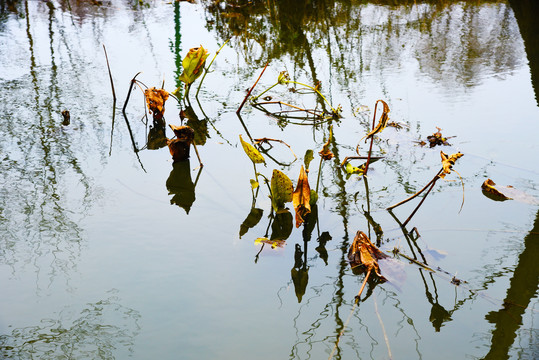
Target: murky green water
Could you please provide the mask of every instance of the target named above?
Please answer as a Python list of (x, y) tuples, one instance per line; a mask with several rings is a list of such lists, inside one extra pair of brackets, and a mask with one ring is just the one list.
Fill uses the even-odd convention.
[[(533, 22), (528, 18), (536, 6), (520, 2), (415, 2), (277, 1), (230, 2), (202, 1), (198, 4), (161, 2), (0, 1), (0, 184), (0, 355), (9, 359), (412, 359), (533, 359), (539, 357), (538, 317), (539, 171), (537, 166), (539, 121), (536, 80), (537, 48)], [(234, 113), (268, 61), (269, 65), (254, 92), (270, 87), (284, 69), (294, 80), (313, 85), (321, 81), (321, 91), (333, 106), (342, 105), (342, 118), (333, 122), (332, 160), (322, 163), (317, 220), (309, 229), (293, 228), (283, 249), (257, 245), (255, 239), (276, 233), (268, 191), (263, 183), (255, 203), (260, 221), (239, 229), (251, 210), (253, 168), (237, 137), (276, 138), (289, 144), (299, 160), (284, 145), (276, 143), (257, 170), (269, 178), (274, 168), (283, 171), (296, 183), (307, 148), (316, 151), (308, 176), (313, 189), (319, 174), (319, 152), (329, 136), (329, 123), (302, 126), (278, 121), (247, 104), (242, 111), (243, 125)], [(175, 89), (187, 49), (202, 45), (213, 54), (230, 37), (205, 79), (196, 102), (192, 90), (191, 103), (199, 121), (189, 120), (197, 131), (198, 151), (204, 165), (201, 171), (193, 153), (190, 162), (173, 166), (167, 147), (148, 151), (143, 93), (135, 88), (125, 111), (139, 152), (135, 154), (122, 109), (133, 75), (146, 85)], [(397, 247), (403, 254), (428, 264), (434, 273), (398, 256), (381, 270), (391, 280), (384, 283), (369, 282), (357, 308), (353, 303), (365, 276), (354, 274), (347, 261), (348, 249), (358, 229), (364, 232), (386, 252)], [(390, 120), (402, 124), (402, 129), (387, 127), (374, 141), (373, 154), (386, 156), (369, 167), (368, 182), (354, 174), (349, 179), (339, 165), (346, 156), (353, 156), (359, 140), (369, 130), (375, 103), (380, 98), (390, 106)], [(403, 231), (386, 208), (420, 190), (440, 169), (440, 151), (465, 154), (453, 167), (463, 178), (465, 202), (461, 212), (462, 186), (456, 173), (439, 182)], [(488, 178), (523, 192), (522, 199), (495, 202), (482, 194), (481, 184)], [(279, 86), (269, 93), (272, 98), (320, 110), (325, 104), (311, 94), (300, 94)], [(417, 145), (440, 127), (451, 145), (432, 148)], [(179, 106), (169, 98), (165, 113), (167, 123), (180, 125)], [(418, 199), (392, 211), (402, 224), (417, 204)], [(117, 98), (115, 109), (102, 45), (106, 45)], [(70, 110), (71, 124), (63, 127), (62, 110)], [(365, 156), (369, 146), (361, 141), (360, 152)]]

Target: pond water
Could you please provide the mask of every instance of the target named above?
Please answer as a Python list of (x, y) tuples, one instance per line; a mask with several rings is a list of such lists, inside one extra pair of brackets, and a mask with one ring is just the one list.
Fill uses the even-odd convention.
[[(0, 1), (0, 184), (0, 355), (6, 359), (530, 359), (539, 358), (538, 313), (539, 210), (537, 45), (532, 2), (482, 1), (281, 1), (221, 2), (111, 1)], [(193, 127), (202, 169), (192, 149), (190, 161), (173, 164), (168, 149), (147, 142), (152, 120), (145, 119), (144, 85), (186, 94), (178, 78), (187, 50), (202, 45), (213, 55), (228, 40), (203, 81), (196, 99), (197, 79), (189, 95), (191, 109), (169, 97), (165, 107), (166, 124), (181, 125), (180, 110), (195, 112), (182, 122)], [(341, 118), (322, 121), (277, 118), (246, 103), (238, 118), (236, 111), (268, 62), (268, 66), (252, 93), (258, 94), (275, 83), (284, 69), (294, 81), (316, 86), (333, 107), (342, 106)], [(275, 215), (262, 175), (270, 179), (274, 168), (283, 172), (296, 184), (308, 149), (315, 151), (308, 178), (313, 190), (319, 177), (317, 216), (311, 216), (308, 226), (293, 227), (294, 211)], [(372, 275), (356, 306), (355, 299), (366, 275), (351, 270), (347, 252), (358, 230), (394, 258), (380, 262), (384, 283)], [(375, 102), (381, 98), (389, 105), (391, 125), (375, 136), (372, 154), (384, 158), (369, 165), (367, 178), (347, 174), (340, 165), (346, 156), (367, 155), (370, 142), (359, 141), (370, 131)], [(464, 153), (445, 180), (438, 182), (404, 229), (400, 227), (420, 201), (416, 199), (389, 212), (385, 209), (422, 189), (441, 168), (440, 150), (448, 154)], [(304, 108), (331, 110), (322, 99), (298, 84), (278, 85), (263, 95)], [(260, 186), (255, 200), (250, 182), (255, 177), (253, 166), (240, 144), (239, 135), (248, 141), (249, 137), (279, 139), (291, 147), (275, 141), (264, 155), (267, 165), (257, 164)], [(512, 200), (496, 201), (484, 195), (480, 186), (488, 177), (501, 186), (514, 186)], [(417, 144), (440, 129), (450, 145), (432, 147)], [(322, 163), (318, 154), (331, 134), (333, 158)], [(273, 237), (285, 240), (283, 247), (263, 246), (254, 240)], [(117, 102), (113, 98), (103, 45), (107, 51)], [(122, 115), (132, 78), (138, 73), (139, 86), (135, 86)], [(431, 269), (390, 253), (395, 249)], [(64, 109), (70, 112), (70, 125), (62, 125)], [(290, 110), (285, 104), (268, 111)]]

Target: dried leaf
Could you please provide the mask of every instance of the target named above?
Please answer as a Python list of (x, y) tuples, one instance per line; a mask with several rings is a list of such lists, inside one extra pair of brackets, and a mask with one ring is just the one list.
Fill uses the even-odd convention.
[(181, 126), (169, 125), (175, 134), (177, 138), (167, 140), (167, 144), (169, 148), (170, 153), (172, 156), (174, 162), (183, 161), (188, 159), (189, 157), (190, 146), (194, 138), (194, 130), (187, 126)]
[(329, 146), (332, 139), (332, 127), (330, 127), (329, 132), (328, 140), (327, 141), (323, 146), (322, 150), (319, 153), (320, 156), (325, 160), (331, 160), (334, 156), (334, 154), (330, 151)]
[(442, 128), (436, 127), (438, 131), (429, 136), (427, 136), (427, 141), (428, 139), (431, 148), (436, 146), (439, 145), (444, 145), (446, 146), (451, 145), (447, 142), (447, 138), (443, 137), (443, 136), (441, 132)]
[(505, 195), (501, 192), (495, 187), (496, 185), (493, 180), (489, 179), (487, 179), (482, 185), (481, 187), (484, 193), (488, 193), (484, 195), (486, 195), (490, 198), (498, 201), (511, 200), (511, 198)]
[(153, 87), (145, 90), (144, 94), (145, 96), (147, 105), (149, 110), (153, 115), (154, 118), (159, 119), (163, 118), (164, 108), (164, 104), (169, 97), (169, 93), (162, 89), (157, 89)]
[(363, 266), (368, 270), (374, 270), (377, 275), (381, 278), (384, 279), (380, 272), (377, 260), (386, 258), (388, 256), (381, 252), (368, 238), (362, 231), (358, 231), (349, 250), (348, 258), (352, 267)]
[(272, 204), (274, 210), (278, 213), (284, 211), (284, 205), (292, 200), (293, 189), (293, 185), (290, 179), (282, 172), (274, 168), (271, 180)]
[(202, 74), (202, 70), (204, 66), (206, 59), (209, 56), (209, 52), (201, 46), (196, 48), (191, 48), (182, 63), (183, 69), (183, 73), (179, 76), (179, 80), (183, 82), (187, 85), (191, 84)]
[(240, 141), (245, 152), (248, 156), (253, 162), (254, 163), (265, 163), (265, 159), (257, 149), (249, 143), (243, 140), (241, 135), (239, 135)]
[(377, 100), (375, 104), (375, 110), (377, 107), (378, 102), (381, 102), (383, 106), (383, 112), (378, 123), (374, 129), (366, 135), (366, 141), (370, 138), (379, 133), (387, 126), (387, 123), (389, 119), (389, 114), (390, 110), (389, 107), (385, 101), (381, 100)]
[(293, 203), (296, 214), (296, 227), (299, 227), (304, 221), (305, 216), (311, 212), (310, 199), (310, 195), (311, 191), (309, 186), (307, 174), (303, 166), (302, 165), (298, 181), (295, 191), (293, 193)]
[(463, 154), (459, 152), (451, 155), (449, 157), (442, 151), (440, 152), (442, 160), (443, 172), (444, 173), (440, 174), (440, 178), (444, 178), (446, 174), (450, 174), (452, 170), (452, 166), (455, 164), (456, 160), (463, 156)]

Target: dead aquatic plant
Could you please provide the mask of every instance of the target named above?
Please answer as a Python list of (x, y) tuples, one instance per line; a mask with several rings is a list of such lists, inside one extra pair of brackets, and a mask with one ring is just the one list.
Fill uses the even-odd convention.
[(196, 145), (194, 141), (195, 133), (191, 127), (187, 126), (181, 126), (169, 125), (175, 134), (175, 138), (171, 139), (167, 139), (167, 143), (169, 150), (174, 162), (183, 161), (187, 160), (189, 158), (190, 146), (193, 145), (199, 162), (200, 167), (203, 167)]
[(352, 316), (359, 302), (362, 293), (370, 276), (373, 271), (381, 281), (387, 281), (382, 275), (378, 264), (378, 260), (389, 257), (377, 248), (362, 231), (357, 231), (357, 232), (352, 244), (349, 249), (348, 258), (352, 269), (356, 268), (360, 268), (366, 272), (366, 274), (352, 308), (350, 314), (337, 338), (336, 342), (328, 359), (332, 359), (335, 351), (338, 346), (340, 340), (345, 331)]
[[(372, 150), (374, 135), (381, 133), (388, 125), (389, 115), (390, 109), (386, 102), (382, 100), (377, 100), (375, 104), (375, 108), (373, 116), (372, 130), (362, 138), (356, 147), (356, 152), (358, 156), (349, 156), (345, 157), (341, 164), (347, 174), (347, 179), (353, 174), (357, 174), (361, 176), (366, 176), (370, 163), (381, 159), (384, 157), (372, 157)], [(361, 156), (359, 153), (359, 143), (365, 138), (365, 142), (370, 139), (371, 140), (369, 150), (367, 156)], [(379, 102), (380, 104), (381, 102), (383, 109), (377, 124), (376, 121), (376, 116)], [(358, 167), (354, 166), (350, 163), (350, 160), (367, 160)]]
[(432, 180), (419, 191), (413, 195), (406, 199), (387, 208), (388, 212), (389, 211), (413, 199), (418, 196), (426, 190), (426, 194), (425, 194), (420, 202), (402, 225), (404, 228), (411, 219), (415, 214), (426, 198), (433, 188), (435, 184), (438, 179), (444, 179), (446, 175), (451, 173), (453, 171), (458, 174), (461, 180), (463, 188), (463, 200), (461, 206), (461, 210), (464, 203), (464, 184), (462, 178), (459, 173), (452, 168), (455, 163), (463, 154), (459, 152), (449, 156), (442, 151), (441, 150), (442, 165), (442, 169), (436, 174)]
[[(305, 125), (305, 123), (299, 122), (290, 122), (290, 120), (299, 120), (306, 121), (311, 120), (316, 124), (340, 118), (342, 109), (340, 106), (334, 108), (324, 95), (319, 91), (320, 84), (313, 86), (296, 81), (291, 80), (287, 71), (283, 71), (279, 73), (276, 83), (272, 85), (257, 95), (250, 99), (251, 104), (256, 108), (272, 116), (289, 123), (301, 125)], [(291, 85), (300, 86), (300, 90), (294, 90), (293, 92), (306, 93), (302, 90), (306, 90), (319, 96), (329, 107), (331, 111), (304, 108), (296, 105), (290, 104), (284, 101), (274, 100), (269, 96), (262, 98), (266, 101), (260, 102), (258, 101), (263, 95), (278, 85)], [(279, 106), (279, 110), (275, 111), (271, 111), (266, 108), (270, 105), (275, 105)], [(249, 92), (246, 98), (247, 99), (253, 90), (254, 85)]]
[(419, 145), (424, 146), (428, 144), (430, 148), (432, 148), (436, 146), (440, 146), (442, 145), (447, 146), (451, 145), (446, 140), (455, 137), (455, 136), (448, 137), (444, 137), (441, 132), (442, 129), (438, 127), (435, 128), (438, 130), (431, 135), (427, 136), (427, 143), (423, 140), (417, 142)]
[(306, 215), (311, 212), (311, 208), (310, 204), (311, 200), (311, 190), (308, 181), (308, 177), (303, 165), (302, 164), (296, 188), (293, 193), (292, 199), (296, 215), (296, 227), (298, 227), (304, 223)]
[[(368, 170), (371, 160), (373, 143), (374, 139), (374, 135), (381, 133), (387, 125), (389, 119), (389, 115), (390, 109), (388, 105), (385, 101), (381, 100), (377, 100), (374, 107), (374, 110), (372, 126), (372, 130), (364, 137), (366, 142), (370, 138), (370, 144), (367, 159), (363, 173), (363, 175), (367, 175)], [(378, 103), (381, 103), (383, 107), (382, 113), (377, 124), (376, 123), (376, 116), (378, 107)], [(359, 157), (359, 142), (356, 148), (356, 152)]]

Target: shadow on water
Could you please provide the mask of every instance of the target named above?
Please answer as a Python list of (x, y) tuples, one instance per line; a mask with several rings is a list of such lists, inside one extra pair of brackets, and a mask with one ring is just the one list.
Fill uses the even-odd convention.
[[(529, 305), (532, 299), (536, 296), (539, 283), (539, 268), (537, 265), (537, 254), (539, 254), (539, 211), (534, 222), (534, 227), (524, 239), (524, 249), (518, 258), (518, 262), (512, 276), (507, 294), (501, 309), (495, 312), (491, 312), (487, 314), (486, 319), (495, 326), (492, 334), (490, 350), (484, 358), (490, 360), (507, 358), (510, 350), (517, 335), (518, 330), (522, 324), (522, 317)], [(523, 349), (524, 353), (520, 353), (521, 358), (536, 358), (539, 354), (539, 349), (537, 347), (529, 349)], [(528, 354), (526, 351), (532, 351)]]

